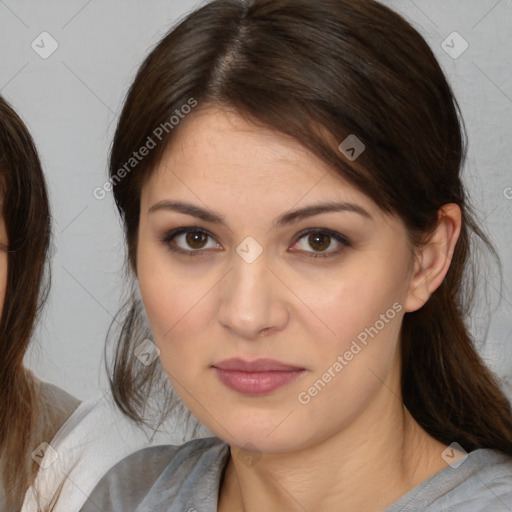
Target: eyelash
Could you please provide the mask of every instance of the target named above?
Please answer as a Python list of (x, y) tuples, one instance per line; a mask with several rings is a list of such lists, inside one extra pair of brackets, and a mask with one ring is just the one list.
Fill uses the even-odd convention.
[[(327, 229), (311, 228), (298, 234), (296, 240), (293, 245), (305, 237), (312, 234), (320, 234), (329, 236), (336, 241), (341, 244), (340, 248), (326, 252), (294, 251), (292, 252), (301, 252), (312, 258), (326, 258), (335, 256), (339, 254), (346, 248), (351, 246), (350, 241), (344, 236), (337, 232)], [(202, 256), (206, 250), (202, 249), (191, 250), (189, 251), (173, 246), (171, 243), (177, 236), (190, 233), (196, 233), (205, 235), (212, 239), (215, 239), (209, 232), (201, 228), (195, 227), (182, 227), (170, 230), (161, 241), (163, 242), (171, 252), (177, 253), (190, 256)]]

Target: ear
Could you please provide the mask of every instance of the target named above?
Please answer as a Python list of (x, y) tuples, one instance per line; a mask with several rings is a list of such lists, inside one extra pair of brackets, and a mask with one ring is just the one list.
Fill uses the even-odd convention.
[(455, 246), (460, 234), (461, 226), (461, 211), (458, 205), (451, 203), (443, 206), (438, 212), (438, 223), (436, 228), (424, 245), (417, 249), (409, 289), (405, 303), (405, 311), (410, 312), (418, 310), (426, 303), (430, 296), (441, 284), (447, 273), (451, 263)]

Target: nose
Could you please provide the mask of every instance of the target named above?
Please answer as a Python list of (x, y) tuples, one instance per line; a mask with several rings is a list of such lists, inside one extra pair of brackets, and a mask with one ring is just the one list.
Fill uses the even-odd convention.
[(217, 315), (219, 323), (239, 336), (248, 339), (255, 339), (263, 334), (283, 329), (289, 321), (289, 313), (286, 302), (285, 292), (286, 288), (282, 284), (267, 267), (267, 262), (263, 255), (253, 262), (248, 263), (235, 254), (234, 259), (234, 267), (223, 281), (220, 304)]

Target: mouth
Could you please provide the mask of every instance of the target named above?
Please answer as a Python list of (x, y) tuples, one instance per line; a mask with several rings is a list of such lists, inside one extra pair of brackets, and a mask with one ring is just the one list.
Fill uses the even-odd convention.
[(212, 365), (222, 383), (231, 389), (240, 393), (250, 395), (261, 395), (269, 393), (282, 387), (294, 380), (307, 370), (306, 369), (269, 359), (260, 359), (252, 362), (239, 359), (228, 359)]

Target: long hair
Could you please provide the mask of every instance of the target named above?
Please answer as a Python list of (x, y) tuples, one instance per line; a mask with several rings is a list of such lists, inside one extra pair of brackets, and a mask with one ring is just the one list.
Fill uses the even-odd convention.
[[(461, 178), (466, 151), (465, 132), (460, 109), (440, 65), (423, 37), (401, 16), (374, 0), (214, 0), (188, 15), (159, 42), (140, 67), (124, 103), (110, 154), (110, 180), (116, 204), (122, 217), (127, 245), (127, 266), (132, 275), (136, 272), (136, 251), (141, 189), (179, 128), (177, 116), (189, 113), (192, 99), (200, 108), (211, 105), (235, 110), (252, 121), (291, 136), (373, 200), (384, 212), (398, 216), (404, 222), (412, 242), (417, 246), (436, 228), (439, 208), (448, 203), (456, 203), (462, 211), (462, 227), (450, 268), (443, 282), (420, 310), (405, 314), (400, 336), (402, 391), (404, 404), (419, 424), (433, 437), (447, 445), (455, 440), (468, 452), (478, 448), (494, 448), (512, 455), (512, 417), (510, 404), (480, 357), (466, 324), (472, 301), (472, 273), (469, 259), (472, 243), (481, 242), (494, 250), (475, 220)], [(133, 356), (134, 347), (148, 336), (142, 316), (141, 300), (135, 296), (126, 305), (110, 375), (113, 395), (121, 409), (136, 422), (142, 419), (140, 408), (161, 371), (159, 364), (143, 369)], [(354, 162), (344, 156), (337, 146), (352, 134), (365, 144), (365, 150)], [(134, 153), (151, 140), (151, 151), (135, 165), (127, 166)]]
[(0, 249), (7, 252), (7, 277), (4, 301), (0, 322), (0, 444), (1, 476), (6, 492), (6, 510), (12, 510), (21, 505), (25, 492), (34, 479), (39, 467), (30, 454), (44, 439), (46, 422), (40, 420), (45, 413), (36, 382), (32, 373), (23, 367), (23, 359), (30, 341), (36, 319), (47, 296), (50, 283), (49, 269), (46, 264), (50, 238), (50, 214), (45, 181), (34, 142), (22, 121), (4, 99), (0, 97), (0, 186), (2, 202), (2, 216), (5, 223), (8, 240), (7, 246)]

